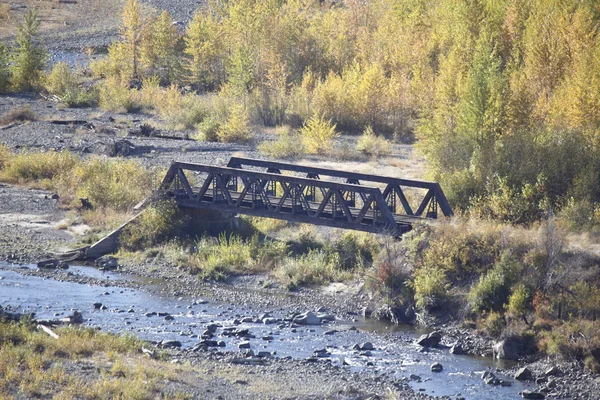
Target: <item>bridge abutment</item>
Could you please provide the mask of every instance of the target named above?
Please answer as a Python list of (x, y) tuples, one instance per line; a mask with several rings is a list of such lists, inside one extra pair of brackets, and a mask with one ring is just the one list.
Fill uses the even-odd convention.
[(218, 211), (213, 210), (187, 207), (179, 207), (186, 221), (186, 228), (195, 233), (200, 234), (204, 233), (215, 236), (224, 231), (232, 231), (238, 228), (239, 221), (236, 217), (237, 214), (232, 212)]

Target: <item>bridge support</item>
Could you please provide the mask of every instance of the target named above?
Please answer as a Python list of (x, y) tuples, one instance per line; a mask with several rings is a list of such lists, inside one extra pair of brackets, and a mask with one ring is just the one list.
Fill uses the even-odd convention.
[(238, 220), (236, 217), (236, 213), (224, 211), (218, 211), (205, 209), (180, 206), (180, 210), (187, 219), (186, 224), (189, 230), (199, 234), (204, 233), (215, 236), (224, 231), (232, 231), (238, 228)]

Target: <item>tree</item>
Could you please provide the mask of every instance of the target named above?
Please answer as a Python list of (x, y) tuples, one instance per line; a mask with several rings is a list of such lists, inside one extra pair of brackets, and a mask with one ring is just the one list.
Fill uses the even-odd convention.
[(8, 50), (4, 43), (0, 41), (0, 93), (4, 93), (8, 91), (10, 84), (9, 56)]
[(138, 76), (138, 66), (140, 54), (140, 50), (139, 46), (142, 29), (142, 18), (138, 0), (129, 0), (123, 11), (123, 25), (121, 29), (121, 36), (124, 43), (124, 49), (126, 53), (127, 62), (131, 65), (131, 78), (136, 79)]
[(177, 46), (179, 39), (179, 34), (173, 20), (167, 11), (163, 11), (158, 17), (145, 27), (144, 32), (143, 39), (140, 44), (141, 61), (145, 68), (148, 75), (153, 75), (157, 73), (165, 80), (172, 82), (177, 79), (179, 68), (179, 61), (177, 57)]
[(40, 25), (40, 21), (38, 17), (38, 13), (36, 9), (30, 8), (23, 23), (19, 26), (16, 40), (17, 44), (12, 53), (12, 85), (15, 90), (20, 91), (29, 91), (35, 89), (40, 83), (43, 76), (43, 71), (46, 65), (48, 58), (46, 50), (40, 43), (37, 37)]

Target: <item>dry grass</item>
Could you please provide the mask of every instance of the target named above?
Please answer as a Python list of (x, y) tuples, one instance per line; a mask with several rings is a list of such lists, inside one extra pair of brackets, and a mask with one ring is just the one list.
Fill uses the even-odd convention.
[(38, 115), (32, 111), (29, 105), (26, 106), (18, 107), (12, 109), (5, 114), (0, 118), (0, 125), (7, 125), (14, 122), (18, 122), (35, 121), (38, 119)]
[[(142, 342), (129, 336), (121, 337), (91, 329), (67, 328), (56, 329), (60, 339), (53, 339), (26, 323), (21, 324), (0, 322), (0, 398), (31, 398), (36, 397), (61, 399), (82, 398), (112, 398), (145, 399), (159, 397), (165, 384), (174, 378), (181, 368), (159, 361), (149, 360), (140, 354)], [(89, 374), (90, 367), (94, 372)]]

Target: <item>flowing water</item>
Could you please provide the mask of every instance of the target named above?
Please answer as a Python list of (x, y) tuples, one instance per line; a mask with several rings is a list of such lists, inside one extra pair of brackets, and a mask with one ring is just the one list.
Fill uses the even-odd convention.
[[(293, 327), (289, 324), (244, 323), (234, 326), (238, 329), (249, 329), (256, 339), (250, 339), (252, 350), (274, 352), (277, 357), (290, 356), (297, 359), (309, 358), (315, 350), (326, 348), (334, 365), (346, 363), (351, 370), (358, 371), (368, 369), (402, 378), (413, 374), (422, 377), (420, 382), (410, 381), (415, 390), (438, 396), (444, 395), (469, 399), (515, 399), (529, 385), (495, 374), (501, 379), (512, 381), (512, 387), (488, 386), (481, 379), (482, 371), (505, 366), (496, 364), (490, 358), (452, 355), (445, 349), (434, 349), (429, 352), (420, 352), (420, 348), (412, 343), (421, 333), (410, 327), (400, 327), (369, 320), (342, 321), (338, 320), (324, 325)], [(20, 274), (7, 265), (0, 265), (0, 305), (15, 307), (21, 312), (35, 312), (37, 318), (48, 319), (70, 315), (74, 309), (82, 311), (87, 325), (99, 327), (103, 330), (118, 333), (130, 333), (148, 341), (179, 340), (185, 348), (195, 345), (209, 323), (217, 322), (224, 327), (233, 326), (233, 320), (251, 316), (255, 318), (264, 312), (248, 306), (211, 302), (205, 303), (189, 297), (173, 298), (162, 297), (146, 291), (116, 287), (110, 283), (120, 279), (136, 279), (113, 273), (103, 273), (92, 267), (70, 267), (69, 272), (104, 280), (105, 284), (101, 286), (59, 281)], [(352, 349), (355, 344), (371, 341), (375, 347), (370, 357)], [(241, 339), (230, 337), (217, 337), (226, 342), (226, 347), (220, 349), (236, 352)], [(442, 363), (444, 370), (440, 373), (432, 373), (429, 368), (433, 362)], [(153, 312), (167, 313), (175, 319), (169, 320), (157, 315), (145, 316)], [(107, 309), (97, 311), (92, 305), (97, 302), (102, 303)], [(273, 317), (284, 317), (285, 311), (273, 311)], [(331, 336), (324, 333), (333, 329), (339, 331)], [(271, 341), (262, 340), (266, 336), (273, 336)], [(353, 325), (359, 330), (348, 330)]]

